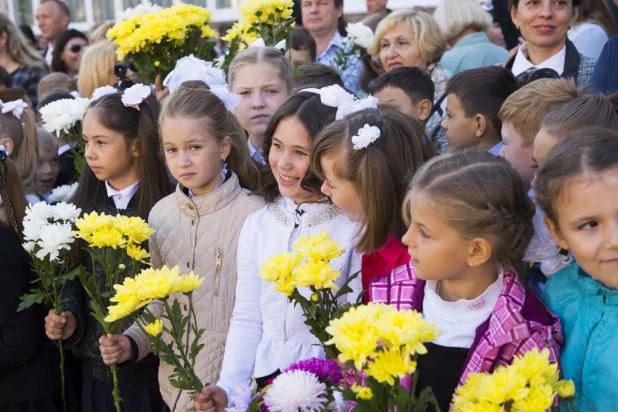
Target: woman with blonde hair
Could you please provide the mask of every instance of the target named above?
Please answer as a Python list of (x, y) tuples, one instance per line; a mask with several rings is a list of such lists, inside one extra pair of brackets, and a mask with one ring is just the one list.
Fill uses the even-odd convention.
[(579, 6), (579, 12), (577, 20), (573, 26), (568, 32), (568, 38), (572, 41), (579, 52), (586, 56), (598, 59), (607, 40), (616, 34), (616, 28), (609, 7), (604, 0), (582, 0)]
[(380, 22), (376, 29), (374, 43), (369, 46), (368, 50), (374, 60), (380, 63), (386, 73), (400, 66), (411, 67), (416, 67), (427, 72), (436, 86), (434, 98), (435, 107), (426, 123), (426, 130), (437, 152), (443, 153), (448, 151), (448, 142), (445, 134), (440, 125), (446, 113), (446, 105), (445, 90), (450, 74), (444, 70), (439, 62), (447, 48), (447, 44), (443, 33), (439, 26), (432, 16), (426, 12), (402, 9), (391, 13)]
[(78, 89), (81, 96), (87, 98), (91, 98), (93, 93), (96, 89), (107, 85), (112, 86), (117, 83), (117, 78), (113, 68), (118, 61), (116, 54), (116, 47), (108, 40), (98, 42), (88, 47), (83, 56), (78, 79)]
[(466, 70), (496, 65), (503, 65), (508, 57), (507, 49), (495, 45), (489, 39), (486, 32), (492, 24), (492, 18), (476, 0), (441, 0), (436, 9), (433, 16), (443, 32), (451, 49), (445, 52), (440, 61), (443, 67), (454, 75)]
[(44, 60), (35, 50), (31, 48), (23, 34), (9, 19), (6, 14), (0, 13), (0, 66), (3, 66), (11, 76), (12, 82), (12, 86), (26, 91), (34, 106), (38, 106), (38, 99), (37, 90), (40, 79), (46, 75), (47, 71)]

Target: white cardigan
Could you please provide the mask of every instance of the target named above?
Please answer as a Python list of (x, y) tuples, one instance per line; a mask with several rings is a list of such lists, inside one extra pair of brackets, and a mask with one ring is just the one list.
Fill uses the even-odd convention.
[[(340, 287), (349, 276), (360, 270), (360, 255), (354, 252), (356, 225), (348, 220), (337, 207), (328, 203), (320, 203), (296, 205), (291, 199), (281, 197), (274, 202), (248, 216), (241, 230), (238, 247), (236, 300), (229, 329), (220, 380), (217, 384), (229, 394), (239, 384), (256, 377), (268, 376), (278, 370), (282, 371), (295, 362), (316, 357), (323, 358), (325, 354), (317, 339), (308, 331), (301, 308), (290, 303), (285, 295), (274, 290), (273, 284), (261, 280), (258, 276), (261, 264), (276, 254), (288, 251), (299, 236), (310, 235), (325, 231), (347, 251), (331, 262), (333, 267), (342, 271), (337, 283)], [(351, 286), (354, 291), (346, 300), (355, 301), (361, 289), (359, 276)], [(306, 288), (302, 293), (310, 297)]]

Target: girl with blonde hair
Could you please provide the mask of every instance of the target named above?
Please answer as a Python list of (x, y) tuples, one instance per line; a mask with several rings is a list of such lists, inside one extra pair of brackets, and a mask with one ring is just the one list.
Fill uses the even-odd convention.
[(114, 67), (117, 62), (116, 47), (108, 40), (98, 42), (87, 48), (83, 55), (78, 78), (78, 89), (81, 96), (87, 98), (91, 98), (93, 93), (97, 88), (105, 86), (112, 86), (117, 83), (117, 78), (114, 72)]

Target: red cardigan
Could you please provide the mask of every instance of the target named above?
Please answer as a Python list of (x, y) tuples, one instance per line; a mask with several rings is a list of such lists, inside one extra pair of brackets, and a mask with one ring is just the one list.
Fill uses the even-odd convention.
[(407, 247), (402, 244), (399, 239), (391, 235), (384, 246), (375, 252), (362, 255), (361, 274), (362, 287), (365, 292), (363, 300), (366, 304), (371, 300), (369, 288), (372, 279), (377, 278), (382, 278), (386, 277), (396, 268), (410, 262), (410, 257), (407, 250)]

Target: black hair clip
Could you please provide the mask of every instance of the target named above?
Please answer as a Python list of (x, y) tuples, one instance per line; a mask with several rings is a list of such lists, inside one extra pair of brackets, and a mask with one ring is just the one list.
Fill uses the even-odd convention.
[(0, 161), (3, 161), (8, 158), (8, 154), (4, 146), (2, 145), (0, 145)]

